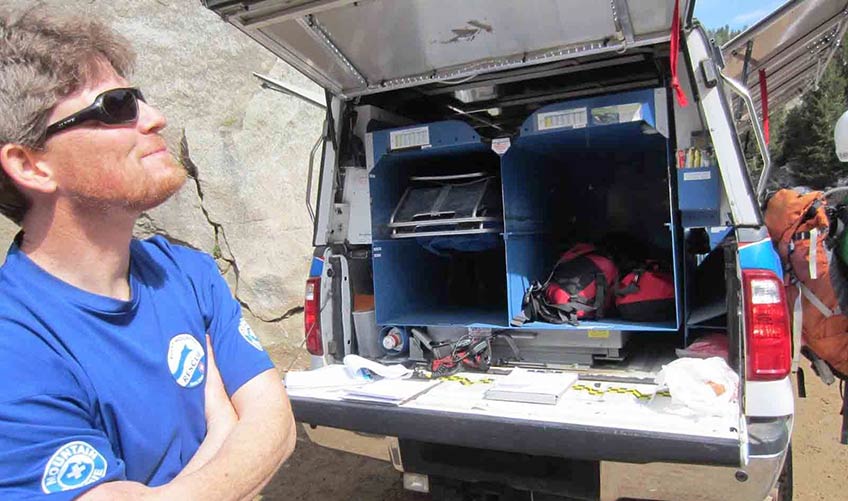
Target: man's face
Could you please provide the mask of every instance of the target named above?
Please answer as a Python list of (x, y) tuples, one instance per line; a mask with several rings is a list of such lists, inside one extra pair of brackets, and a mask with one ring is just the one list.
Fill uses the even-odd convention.
[[(139, 100), (138, 119), (132, 123), (120, 125), (107, 125), (94, 121), (89, 121), (62, 131), (48, 138), (42, 160), (48, 163), (52, 168), (57, 185), (57, 195), (67, 198), (84, 207), (105, 210), (121, 208), (132, 213), (144, 211), (161, 204), (177, 191), (185, 181), (186, 170), (174, 160), (160, 134), (166, 123), (164, 116), (151, 106)], [(68, 96), (56, 105), (49, 119), (49, 123), (54, 123), (92, 104), (99, 94), (110, 89), (130, 86), (110, 69), (96, 84), (90, 84)]]

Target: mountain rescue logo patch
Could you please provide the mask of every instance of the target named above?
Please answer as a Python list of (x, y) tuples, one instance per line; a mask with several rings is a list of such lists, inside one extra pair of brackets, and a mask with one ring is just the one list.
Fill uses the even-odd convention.
[(169, 344), (167, 359), (169, 369), (177, 384), (186, 388), (192, 388), (198, 385), (203, 381), (206, 369), (205, 364), (205, 352), (203, 347), (198, 340), (191, 335), (186, 333), (177, 335), (172, 338)]
[(242, 337), (252, 346), (258, 350), (263, 351), (263, 348), (259, 339), (245, 319), (241, 318), (238, 329)]
[(93, 483), (103, 478), (107, 470), (107, 462), (103, 455), (87, 442), (81, 441), (72, 441), (61, 447), (50, 457), (45, 468), (42, 479), (42, 491), (47, 494), (76, 489)]

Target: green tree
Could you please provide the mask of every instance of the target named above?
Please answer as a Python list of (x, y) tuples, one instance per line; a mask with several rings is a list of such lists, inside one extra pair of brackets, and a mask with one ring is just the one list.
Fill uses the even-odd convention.
[(737, 35), (742, 32), (746, 28), (738, 29), (732, 29), (729, 25), (725, 25), (715, 29), (708, 29), (708, 34), (711, 39), (715, 39), (718, 46), (721, 46), (732, 39)]
[[(817, 86), (806, 91), (798, 105), (785, 112), (779, 127), (772, 130), (772, 143), (771, 150), (775, 165), (784, 166), (789, 169), (796, 183), (819, 189), (835, 185), (839, 180), (848, 176), (848, 168), (836, 158), (833, 140), (833, 130), (835, 123), (848, 106), (848, 68), (845, 63), (848, 59), (848, 52), (843, 41), (839, 51), (825, 71)], [(776, 114), (771, 113), (773, 121)]]

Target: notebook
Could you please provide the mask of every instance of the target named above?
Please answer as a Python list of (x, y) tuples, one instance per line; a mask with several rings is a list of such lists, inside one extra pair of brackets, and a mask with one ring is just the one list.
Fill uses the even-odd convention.
[(559, 398), (578, 380), (577, 373), (554, 372), (515, 368), (508, 376), (498, 379), (493, 386), (485, 394), (485, 399), (494, 400), (546, 404), (552, 405), (557, 403)]
[(375, 403), (387, 405), (400, 405), (427, 391), (434, 386), (440, 383), (440, 381), (424, 380), (393, 380), (385, 379), (370, 383), (366, 385), (348, 389), (342, 397), (343, 400), (359, 401)]

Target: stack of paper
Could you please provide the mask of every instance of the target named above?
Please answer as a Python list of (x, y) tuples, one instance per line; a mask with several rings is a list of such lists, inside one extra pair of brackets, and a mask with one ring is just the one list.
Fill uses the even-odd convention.
[(366, 385), (348, 389), (342, 397), (345, 400), (368, 402), (389, 405), (399, 405), (408, 401), (427, 391), (431, 388), (439, 383), (439, 381), (423, 380), (396, 380), (384, 379)]
[(496, 381), (493, 387), (486, 392), (485, 399), (531, 403), (550, 404), (556, 404), (559, 398), (577, 381), (578, 377), (576, 373), (551, 372), (514, 368), (509, 375)]
[(344, 388), (363, 385), (381, 379), (393, 380), (406, 378), (412, 376), (412, 371), (400, 365), (386, 366), (366, 359), (356, 355), (347, 355), (343, 361), (343, 365), (335, 364), (308, 371), (291, 371), (286, 374), (285, 383), (288, 390), (295, 390), (337, 388)]
[(397, 379), (410, 377), (413, 371), (399, 364), (387, 366), (367, 359), (357, 355), (348, 355), (343, 358), (343, 363), (352, 374), (361, 374), (366, 375), (370, 373), (384, 379)]
[(344, 388), (366, 384), (371, 381), (353, 371), (352, 373), (345, 365), (329, 365), (318, 369), (306, 371), (291, 371), (286, 374), (285, 379), (285, 385), (288, 390), (301, 390), (325, 388)]

